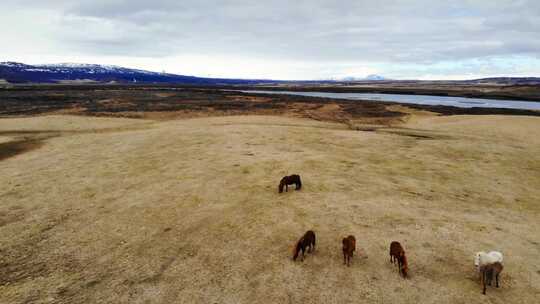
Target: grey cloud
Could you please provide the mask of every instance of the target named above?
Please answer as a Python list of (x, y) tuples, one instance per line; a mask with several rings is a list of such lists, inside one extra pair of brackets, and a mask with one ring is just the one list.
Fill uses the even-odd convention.
[(8, 1), (7, 7), (48, 9), (60, 14), (59, 26), (49, 38), (68, 49), (95, 54), (111, 54), (137, 56), (168, 56), (181, 53), (212, 55), (233, 53), (237, 55), (273, 59), (320, 61), (369, 61), (393, 63), (430, 63), (447, 60), (462, 60), (495, 56), (539, 56), (540, 47), (540, 1), (532, 0), (513, 1), (499, 0), (471, 1), (397, 1), (339, 1), (207, 1), (147, 0), (49, 1), (26, 0), (20, 1)]

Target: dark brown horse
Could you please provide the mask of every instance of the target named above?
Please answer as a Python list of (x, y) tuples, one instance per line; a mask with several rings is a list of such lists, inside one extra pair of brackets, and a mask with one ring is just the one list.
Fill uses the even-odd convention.
[(408, 271), (408, 264), (406, 255), (404, 250), (400, 243), (396, 241), (393, 241), (390, 246), (390, 262), (394, 264), (395, 264), (396, 260), (398, 263), (398, 267), (399, 271), (403, 276), (405, 278), (407, 277)]
[(481, 279), (482, 279), (483, 287), (483, 293), (485, 296), (486, 292), (486, 285), (487, 285), (491, 286), (493, 278), (494, 276), (496, 280), (496, 287), (499, 288), (499, 276), (503, 269), (503, 265), (499, 262), (493, 262), (495, 263), (488, 264), (480, 267)]
[(293, 260), (295, 261), (298, 257), (300, 251), (302, 251), (302, 261), (304, 260), (305, 252), (307, 247), (307, 252), (310, 253), (315, 250), (316, 240), (315, 233), (311, 230), (309, 230), (300, 238), (295, 247), (294, 251)]
[(349, 237), (343, 238), (342, 242), (343, 248), (344, 263), (348, 266), (350, 265), (350, 261), (353, 256), (354, 252), (356, 249), (356, 244), (355, 237), (351, 235), (347, 236)]
[(285, 186), (286, 193), (288, 190), (288, 185), (290, 185), (295, 184), (296, 188), (296, 190), (300, 190), (302, 186), (301, 180), (299, 175), (295, 174), (292, 175), (283, 177), (280, 182), (279, 185), (278, 190), (279, 188), (279, 193), (282, 193)]

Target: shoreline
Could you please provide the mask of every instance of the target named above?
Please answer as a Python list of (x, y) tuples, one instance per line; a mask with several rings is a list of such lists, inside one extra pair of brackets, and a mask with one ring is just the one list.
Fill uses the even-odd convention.
[(365, 93), (411, 95), (426, 95), (446, 97), (481, 98), (503, 100), (530, 101), (540, 102), (540, 85), (469, 85), (445, 83), (426, 84), (414, 82), (410, 83), (382, 83), (373, 83), (350, 85), (346, 86), (342, 85), (329, 86), (321, 85), (317, 86), (311, 85), (194, 85), (172, 84), (98, 84), (94, 83), (84, 84), (39, 84), (10, 84), (6, 87), (0, 87), (0, 91), (10, 91), (44, 89), (62, 89), (77, 88), (83, 90), (106, 89), (119, 89), (123, 88), (136, 89), (168, 89), (243, 90), (289, 91), (296, 92), (302, 91), (336, 93)]

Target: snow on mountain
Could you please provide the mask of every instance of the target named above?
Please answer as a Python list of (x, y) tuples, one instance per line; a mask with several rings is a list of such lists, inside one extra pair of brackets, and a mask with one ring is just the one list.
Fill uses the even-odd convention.
[(260, 80), (228, 79), (206, 78), (200, 77), (170, 74), (127, 68), (111, 65), (68, 63), (31, 65), (13, 62), (0, 62), (0, 79), (5, 79), (9, 82), (16, 83), (52, 83), (70, 81), (88, 80), (105, 83), (111, 82), (124, 83), (171, 83), (194, 84), (209, 84), (216, 85), (258, 83)]
[(27, 65), (20, 63), (16, 62), (12, 62), (6, 61), (8, 62), (0, 62), (0, 66), (13, 67), (18, 68), (27, 66)]
[(102, 73), (115, 73), (134, 74), (139, 73), (151, 75), (157, 75), (161, 73), (135, 69), (124, 68), (119, 66), (111, 65), (107, 65), (72, 63), (61, 63), (57, 64), (46, 64), (34, 65), (43, 69), (47, 69), (53, 71), (57, 71), (65, 73), (69, 73), (75, 71), (80, 72), (85, 71), (91, 74)]
[(121, 67), (112, 65), (101, 65), (95, 64), (75, 63), (59, 63), (55, 64), (40, 64), (35, 66), (37, 66), (58, 68), (95, 68), (100, 67), (98, 68), (115, 69), (121, 69)]
[(372, 75), (368, 75), (365, 79), (367, 80), (371, 80), (375, 81), (380, 80), (386, 80), (386, 78), (382, 76), (374, 74), (370, 74)]
[(331, 79), (337, 81), (349, 82), (360, 81), (376, 81), (385, 80), (387, 79), (382, 76), (374, 74), (372, 74), (365, 77), (360, 77), (350, 76), (338, 78)]

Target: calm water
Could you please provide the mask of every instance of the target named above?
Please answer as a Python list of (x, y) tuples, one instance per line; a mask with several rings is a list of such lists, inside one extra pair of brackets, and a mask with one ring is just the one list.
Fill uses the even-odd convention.
[(382, 94), (378, 93), (339, 93), (317, 92), (304, 92), (282, 91), (246, 90), (245, 90), (241, 92), (253, 93), (274, 94), (282, 94), (329, 98), (355, 100), (367, 100), (404, 103), (420, 104), (425, 105), (442, 105), (466, 108), (476, 107), (491, 108), (504, 108), (517, 109), (540, 110), (540, 102), (512, 100), (504, 100), (476, 98), (454, 97), (443, 96), (421, 95)]

